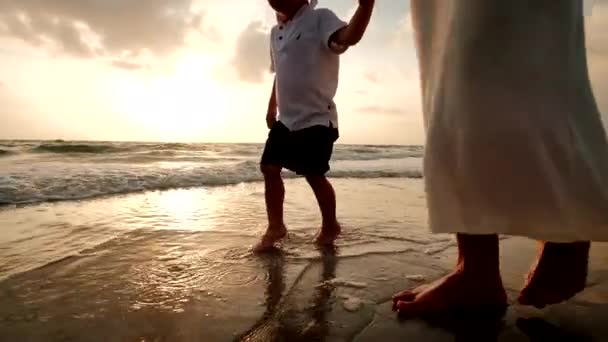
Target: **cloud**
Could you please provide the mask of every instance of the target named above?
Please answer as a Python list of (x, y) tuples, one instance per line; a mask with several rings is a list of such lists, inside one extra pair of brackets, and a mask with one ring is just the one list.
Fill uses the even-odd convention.
[(53, 46), (68, 54), (80, 57), (89, 57), (103, 55), (117, 56), (128, 52), (138, 55), (146, 50), (155, 55), (164, 55), (182, 46), (187, 35), (192, 32), (200, 32), (202, 28), (202, 14), (191, 11), (193, 0), (89, 0), (85, 1), (69, 0), (0, 0), (0, 36), (16, 38), (35, 46)]
[(9, 85), (9, 84), (3, 81), (0, 81), (0, 114), (5, 115), (11, 114), (22, 107), (23, 107), (24, 101), (17, 96)]
[(364, 78), (369, 81), (373, 83), (378, 83), (381, 81), (382, 77), (381, 73), (377, 71), (369, 70), (364, 74)]
[(258, 83), (264, 81), (264, 76), (268, 73), (270, 66), (270, 58), (269, 33), (262, 22), (258, 21), (253, 21), (238, 35), (236, 43), (236, 48), (232, 63), (235, 68), (240, 79), (244, 81)]
[(391, 106), (367, 105), (369, 106), (363, 106), (356, 109), (361, 113), (368, 114), (380, 115), (393, 116), (402, 115), (406, 115), (406, 111), (405, 107)]
[(410, 40), (413, 40), (414, 32), (411, 13), (412, 12), (408, 11), (404, 15), (399, 22), (397, 29), (393, 34), (393, 39), (390, 41), (392, 45), (399, 47), (404, 46), (404, 44), (408, 44)]
[(32, 133), (31, 132), (39, 133), (43, 128), (46, 123), (41, 122), (44, 120), (36, 120), (30, 116), (27, 115), (27, 108), (22, 100), (16, 96), (10, 88), (7, 83), (1, 82), (0, 85), (0, 122), (3, 122), (0, 126), (0, 139), (23, 138), (27, 137), (24, 132)]
[(147, 69), (148, 67), (147, 65), (143, 64), (139, 64), (139, 63), (122, 60), (115, 60), (110, 63), (110, 64), (115, 67), (122, 69), (128, 70), (132, 70)]

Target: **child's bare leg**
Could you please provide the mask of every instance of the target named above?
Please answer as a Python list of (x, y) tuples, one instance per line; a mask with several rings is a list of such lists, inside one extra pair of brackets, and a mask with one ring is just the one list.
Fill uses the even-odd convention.
[(322, 216), (322, 227), (315, 240), (317, 244), (326, 245), (332, 245), (341, 232), (341, 228), (336, 217), (336, 198), (334, 189), (328, 179), (324, 176), (307, 176), (306, 179), (313, 191), (319, 205)]
[(281, 175), (281, 168), (276, 166), (268, 165), (262, 165), (261, 169), (264, 176), (265, 188), (265, 197), (268, 221), (268, 227), (266, 232), (259, 243), (253, 249), (258, 252), (270, 249), (278, 241), (285, 237), (287, 231), (283, 219), (283, 205), (285, 193), (284, 184)]

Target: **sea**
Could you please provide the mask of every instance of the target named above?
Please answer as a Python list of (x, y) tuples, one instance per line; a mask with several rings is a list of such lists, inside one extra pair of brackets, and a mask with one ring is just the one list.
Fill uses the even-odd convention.
[[(171, 243), (182, 247), (190, 245), (180, 240), (204, 236), (192, 251), (204, 248), (210, 256), (209, 264), (218, 265), (228, 260), (246, 261), (250, 254), (249, 248), (263, 232), (267, 223), (265, 208), (263, 178), (258, 166), (264, 144), (208, 143), (181, 143), (0, 140), (0, 280), (68, 258), (104, 254), (96, 249), (105, 249), (108, 243), (119, 241), (138, 242), (142, 236), (168, 234)], [(338, 145), (334, 149), (329, 175), (338, 195), (338, 216), (345, 232), (340, 240), (341, 254), (350, 255), (411, 249), (431, 252), (449, 247), (446, 238), (430, 236), (425, 224), (426, 209), (422, 178), (422, 146)], [(318, 254), (310, 242), (320, 224), (320, 215), (315, 198), (304, 180), (289, 171), (283, 171), (286, 180), (285, 217), (292, 239), (284, 247), (291, 257), (305, 259)], [(216, 253), (227, 253), (220, 258)], [(113, 251), (120, 255), (125, 251)]]
[[(286, 170), (284, 215), (289, 234), (274, 251), (260, 256), (250, 250), (267, 228), (264, 184), (258, 167), (263, 145), (251, 144), (54, 141), (0, 141), (0, 341), (199, 341), (352, 340), (373, 328), (383, 333), (394, 326), (389, 299), (396, 292), (438, 277), (453, 267), (456, 243), (452, 235), (429, 233), (422, 168), (423, 146), (336, 145), (329, 175), (337, 195), (337, 215), (343, 230), (334, 249), (316, 248), (312, 241), (321, 223), (318, 205), (307, 182)], [(515, 264), (525, 270), (535, 248), (532, 242), (524, 248), (515, 241), (516, 258), (505, 267)], [(505, 274), (521, 274), (508, 268)], [(318, 336), (313, 338), (297, 338), (293, 336)]]
[[(0, 340), (39, 341), (60, 340), (83, 341), (229, 341), (240, 335), (256, 335), (267, 328), (290, 321), (293, 332), (309, 328), (309, 307), (330, 285), (338, 291), (324, 302), (335, 302), (347, 312), (344, 323), (376, 311), (371, 303), (382, 303), (407, 284), (414, 285), (444, 269), (455, 245), (454, 237), (429, 233), (422, 169), (423, 146), (336, 145), (329, 174), (337, 196), (337, 217), (343, 229), (334, 250), (318, 249), (312, 241), (322, 222), (317, 202), (306, 181), (288, 171), (284, 172), (286, 192), (284, 214), (288, 235), (271, 254), (259, 255), (250, 250), (267, 228), (264, 185), (259, 165), (263, 144), (108, 142), (74, 141), (0, 141)], [(337, 324), (328, 333), (345, 332)], [(363, 326), (351, 325), (349, 335)], [(327, 321), (340, 319), (329, 315)], [(361, 316), (351, 316), (358, 309)]]
[[(199, 187), (217, 187), (261, 181), (262, 176), (259, 170), (259, 161), (263, 148), (263, 144), (180, 143), (60, 141), (10, 141), (0, 141), (0, 207), (70, 200), (79, 200), (97, 197), (147, 191)], [(421, 178), (423, 146), (336, 145), (328, 177), (369, 179), (380, 178)], [(283, 175), (288, 179), (296, 176), (287, 170)]]

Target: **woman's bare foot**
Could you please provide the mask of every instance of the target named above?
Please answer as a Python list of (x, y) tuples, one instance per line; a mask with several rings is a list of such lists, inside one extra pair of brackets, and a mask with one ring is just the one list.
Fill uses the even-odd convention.
[(322, 226), (320, 230), (316, 236), (314, 241), (316, 245), (323, 246), (333, 246), (335, 241), (341, 233), (341, 228), (340, 223), (336, 222), (331, 225), (326, 225)]
[(526, 305), (531, 305), (539, 308), (543, 308), (548, 305), (558, 304), (573, 297), (578, 293), (584, 290), (586, 284), (588, 261), (589, 256), (590, 242), (558, 243), (545, 242), (541, 245), (540, 254), (535, 265), (529, 274), (525, 287), (522, 290), (518, 299), (519, 303)]
[(407, 290), (396, 294), (393, 298), (393, 310), (406, 317), (425, 317), (434, 316), (456, 312), (468, 311), (472, 313), (484, 313), (489, 312), (502, 314), (507, 306), (507, 297), (500, 276), (485, 277), (484, 274), (474, 275), (466, 273), (462, 268), (458, 267), (454, 272), (432, 283), (423, 285), (412, 290)]
[(275, 244), (284, 238), (287, 234), (286, 226), (282, 225), (275, 228), (268, 227), (266, 233), (262, 237), (260, 241), (253, 247), (253, 252), (258, 253), (264, 252), (273, 249)]

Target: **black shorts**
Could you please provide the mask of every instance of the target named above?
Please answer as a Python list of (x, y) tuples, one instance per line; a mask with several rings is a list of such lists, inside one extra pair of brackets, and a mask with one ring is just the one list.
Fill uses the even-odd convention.
[(295, 131), (291, 131), (283, 124), (279, 121), (274, 124), (269, 133), (262, 156), (261, 161), (261, 165), (270, 165), (288, 169), (302, 176), (318, 176), (323, 175), (329, 171), (329, 163), (333, 150), (333, 146), (335, 142), (339, 137), (339, 133), (337, 128), (319, 125)]

